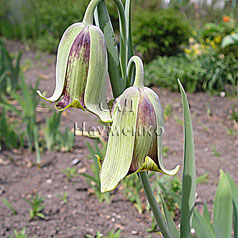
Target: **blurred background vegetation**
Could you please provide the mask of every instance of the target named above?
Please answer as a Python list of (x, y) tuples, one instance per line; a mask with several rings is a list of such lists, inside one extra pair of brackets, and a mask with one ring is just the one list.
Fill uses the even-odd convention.
[[(225, 47), (222, 47), (222, 43), (225, 37), (230, 36), (238, 36), (237, 19), (237, 14), (238, 8), (236, 0), (213, 0), (209, 1), (181, 0), (134, 0), (132, 4), (133, 13), (132, 18), (133, 42), (135, 51), (137, 55), (141, 56), (146, 64), (146, 85), (164, 87), (174, 91), (178, 91), (176, 79), (180, 78), (186, 90), (192, 93), (199, 91), (208, 91), (214, 93), (228, 90), (229, 93), (237, 94), (238, 72), (238, 65), (237, 61), (238, 55), (238, 37)], [(60, 39), (66, 28), (73, 23), (81, 21), (85, 10), (89, 0), (1, 0), (0, 19), (0, 36), (6, 38), (19, 40), (29, 45), (30, 47), (51, 53), (55, 53)], [(118, 36), (118, 16), (116, 8), (113, 1), (106, 0), (112, 22)]]

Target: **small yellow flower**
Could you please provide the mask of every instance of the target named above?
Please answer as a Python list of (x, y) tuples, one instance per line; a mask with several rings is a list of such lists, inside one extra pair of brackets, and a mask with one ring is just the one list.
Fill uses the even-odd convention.
[(211, 41), (210, 44), (214, 50), (216, 47), (215, 42), (213, 41)]
[(187, 48), (184, 50), (186, 54), (191, 54), (192, 50)]
[(210, 39), (208, 38), (207, 37), (205, 41), (207, 41), (205, 42), (209, 44), (210, 43)]
[(218, 36), (214, 37), (214, 42), (218, 44), (222, 43), (221, 42), (221, 36), (220, 35), (216, 35)]
[(200, 55), (201, 51), (197, 49), (195, 49), (194, 52), (195, 55)]

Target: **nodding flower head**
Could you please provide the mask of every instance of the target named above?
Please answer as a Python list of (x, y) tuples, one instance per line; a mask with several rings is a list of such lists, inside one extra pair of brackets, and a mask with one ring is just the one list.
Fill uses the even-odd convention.
[(66, 30), (60, 42), (57, 53), (56, 74), (56, 87), (52, 97), (47, 98), (42, 95), (40, 91), (37, 91), (41, 97), (50, 102), (56, 102), (55, 108), (61, 111), (71, 107), (85, 109), (99, 116), (102, 121), (107, 122), (111, 121), (110, 113), (107, 107), (106, 98), (106, 91), (108, 67), (106, 46), (104, 36), (100, 29), (97, 27), (89, 24), (81, 23), (75, 23)]
[(165, 169), (162, 159), (162, 146), (163, 124), (163, 114), (159, 99), (156, 93), (152, 90), (143, 86), (143, 65), (139, 57), (132, 57), (129, 64), (134, 61), (136, 65), (136, 75), (134, 85), (126, 89), (115, 101), (112, 110), (112, 124), (107, 147), (105, 159), (101, 160), (98, 156), (98, 160), (102, 162), (100, 171), (101, 191), (104, 192), (114, 189), (125, 176), (144, 171), (156, 171), (170, 175), (174, 175), (179, 171), (179, 166), (172, 170)]

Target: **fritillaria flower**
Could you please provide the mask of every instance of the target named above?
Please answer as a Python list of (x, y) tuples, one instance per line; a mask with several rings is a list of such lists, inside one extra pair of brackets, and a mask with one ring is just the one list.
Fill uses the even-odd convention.
[(110, 113), (107, 107), (106, 98), (106, 90), (108, 69), (107, 54), (104, 36), (100, 29), (94, 25), (83, 23), (76, 23), (72, 25), (65, 31), (58, 47), (56, 69), (56, 85), (54, 93), (51, 97), (47, 98), (42, 95), (40, 91), (37, 91), (42, 98), (50, 102), (56, 102), (56, 109), (61, 111), (71, 107), (85, 109), (99, 116), (102, 121), (107, 122), (111, 121)]
[[(162, 159), (162, 146), (163, 124), (163, 114), (159, 99), (156, 93), (152, 90), (143, 86), (143, 65), (139, 57), (133, 56), (130, 61), (129, 66), (133, 61), (136, 65), (136, 73), (134, 85), (126, 89), (115, 101), (112, 110), (112, 124), (107, 147), (106, 155), (101, 165), (100, 175), (101, 185), (101, 191), (104, 192), (114, 189), (125, 176), (139, 172), (146, 171), (155, 171), (170, 175), (174, 175), (179, 171), (179, 166), (172, 170), (168, 170), (164, 167)], [(98, 156), (99, 162), (101, 160)]]

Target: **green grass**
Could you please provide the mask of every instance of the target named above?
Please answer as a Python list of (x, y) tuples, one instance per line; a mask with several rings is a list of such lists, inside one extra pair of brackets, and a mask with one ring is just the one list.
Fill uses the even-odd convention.
[(45, 217), (43, 213), (42, 212), (43, 208), (44, 210), (43, 201), (44, 203), (44, 198), (40, 197), (39, 196), (37, 192), (36, 195), (31, 197), (31, 199), (26, 201), (28, 202), (27, 203), (31, 206), (30, 213), (30, 220), (32, 220), (36, 217), (38, 217), (42, 219), (46, 218)]
[(12, 215), (16, 215), (17, 213), (17, 212), (10, 202), (5, 198), (3, 198), (2, 201), (11, 211), (12, 213)]

